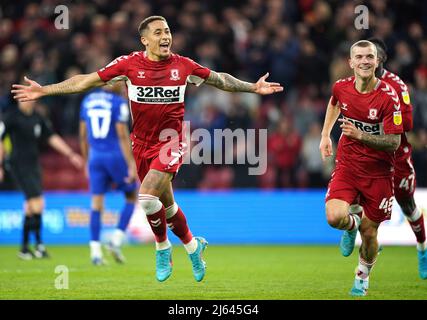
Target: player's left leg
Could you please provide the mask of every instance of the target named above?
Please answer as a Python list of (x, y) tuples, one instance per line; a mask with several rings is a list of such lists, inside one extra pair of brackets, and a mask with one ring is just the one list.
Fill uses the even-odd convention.
[(427, 253), (426, 236), (424, 222), (424, 218), (420, 210), (416, 206), (413, 196), (404, 198), (396, 196), (396, 199), (399, 204), (401, 208), (403, 213), (407, 219), (415, 235), (417, 243), (418, 260), (418, 264), (419, 274), (422, 279), (427, 279)]
[(90, 244), (89, 242), (90, 250), (90, 254), (91, 260), (94, 265), (103, 265), (105, 264), (102, 251), (100, 239), (101, 225), (101, 215), (103, 211), (104, 207), (104, 194), (92, 194), (91, 204), (90, 225)]
[(49, 255), (43, 243), (41, 234), (42, 228), (42, 213), (44, 209), (44, 199), (42, 195), (35, 197), (27, 199), (28, 210), (32, 213), (32, 218), (33, 220), (31, 224), (33, 232), (35, 236), (36, 244), (34, 255), (38, 258), (48, 258)]
[(208, 243), (203, 237), (193, 237), (192, 233), (189, 228), (185, 215), (181, 209), (174, 200), (172, 185), (171, 182), (169, 186), (160, 198), (160, 200), (166, 209), (166, 220), (168, 226), (172, 231), (182, 242), (189, 256), (192, 266), (193, 273), (195, 280), (199, 282), (203, 280), (206, 270), (206, 264), (202, 257), (204, 251)]
[(358, 188), (363, 191), (360, 196), (360, 204), (363, 208), (364, 212), (359, 229), (362, 241), (359, 253), (359, 264), (357, 268), (353, 287), (349, 293), (354, 296), (366, 296), (369, 285), (369, 275), (377, 259), (379, 246), (377, 238), (378, 228), (381, 222), (391, 218), (392, 207), (394, 198), (393, 195), (393, 179), (391, 175), (390, 177), (371, 179), (360, 179)]
[(377, 241), (378, 228), (380, 224), (371, 220), (367, 216), (363, 216), (361, 222), (359, 229), (362, 240), (362, 244), (359, 251), (359, 263), (357, 268), (355, 277), (354, 284), (350, 292), (351, 296), (365, 296), (367, 293), (369, 285), (369, 276), (372, 269), (376, 261), (378, 253), (378, 239)]

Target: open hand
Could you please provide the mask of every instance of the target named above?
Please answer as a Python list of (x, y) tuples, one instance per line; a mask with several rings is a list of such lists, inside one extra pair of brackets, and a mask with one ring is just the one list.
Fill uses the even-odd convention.
[(13, 95), (13, 98), (21, 102), (23, 102), (35, 100), (43, 96), (43, 92), (42, 87), (40, 84), (35, 81), (30, 79), (25, 76), (24, 78), (25, 82), (29, 84), (29, 85), (12, 84), (12, 89), (11, 91)]
[(267, 73), (259, 79), (255, 84), (255, 88), (254, 92), (258, 94), (265, 95), (273, 94), (274, 93), (283, 91), (285, 89), (278, 83), (267, 82), (265, 81), (269, 74), (270, 73)]

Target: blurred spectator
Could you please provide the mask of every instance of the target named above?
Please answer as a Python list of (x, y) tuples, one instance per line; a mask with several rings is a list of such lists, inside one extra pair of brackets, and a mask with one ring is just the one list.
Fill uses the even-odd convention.
[[(414, 158), (415, 166), (422, 176), (425, 165), (421, 146), (427, 124), (427, 19), (425, 14), (427, 6), (423, 1), (371, 0), (364, 3), (369, 9), (369, 29), (355, 29), (355, 7), (362, 2), (355, 0), (328, 1), (324, 0), (248, 0), (229, 1), (187, 0), (62, 1), (70, 10), (70, 28), (58, 30), (54, 26), (56, 1), (42, 0), (38, 1), (3, 1), (0, 5), (0, 73), (0, 114), (16, 106), (10, 95), (10, 86), (27, 74), (43, 84), (62, 80), (74, 74), (92, 72), (104, 66), (115, 57), (142, 49), (137, 29), (141, 20), (150, 15), (165, 15), (173, 32), (173, 51), (193, 58), (198, 62), (216, 71), (236, 74), (249, 81), (254, 81), (267, 72), (271, 73), (268, 80), (279, 82), (285, 87), (285, 92), (268, 98), (249, 94), (232, 95), (202, 85), (199, 89), (187, 86), (186, 119), (190, 121), (192, 130), (203, 127), (213, 133), (215, 129), (261, 128), (268, 129), (269, 155), (267, 173), (258, 179), (247, 175), (247, 165), (232, 165), (225, 167), (187, 165), (174, 182), (181, 187), (202, 188), (263, 187), (267, 188), (320, 186), (319, 163), (315, 164), (317, 145), (312, 151), (310, 145), (315, 146), (315, 128), (323, 119), (332, 84), (339, 79), (351, 76), (352, 72), (348, 65), (349, 48), (354, 41), (371, 36), (381, 37), (389, 48), (387, 69), (397, 73), (409, 86), (414, 107), (414, 131), (412, 136), (417, 147)], [(77, 137), (78, 111), (81, 95), (45, 98), (42, 103), (56, 130), (72, 139)], [(340, 131), (336, 126), (332, 132), (335, 140), (339, 139)], [(427, 186), (421, 177), (417, 185)], [(228, 152), (236, 152), (238, 146), (234, 145)]]
[(302, 164), (305, 168), (307, 172), (308, 176), (308, 186), (316, 188), (323, 188), (327, 183), (327, 179), (326, 181), (323, 174), (324, 170), (324, 166), (319, 152), (319, 148), (321, 137), (321, 131), (322, 129), (320, 124), (314, 121), (309, 127), (308, 132), (305, 136), (302, 143)]
[(284, 116), (280, 121), (276, 130), (270, 136), (268, 140), (268, 156), (271, 157), (273, 165), (276, 170), (277, 187), (291, 187), (297, 185), (297, 180), (296, 172), (299, 162), (299, 158), (301, 147), (301, 138), (297, 131), (293, 127), (291, 121)]

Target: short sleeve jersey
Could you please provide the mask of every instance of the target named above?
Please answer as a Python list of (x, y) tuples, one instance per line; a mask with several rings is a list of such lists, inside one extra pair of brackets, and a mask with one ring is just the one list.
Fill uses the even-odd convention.
[(120, 122), (128, 124), (129, 120), (129, 109), (127, 101), (120, 96), (102, 89), (98, 89), (86, 95), (81, 103), (80, 114), (80, 120), (85, 121), (88, 134), (88, 141), (91, 151), (108, 152), (121, 152), (120, 146), (116, 130), (116, 123)]
[(161, 148), (167, 141), (160, 139), (165, 129), (173, 130), (180, 136), (182, 132), (182, 127), (184, 115), (184, 96), (187, 83), (200, 84), (209, 76), (210, 70), (185, 57), (175, 54), (164, 60), (158, 61), (151, 61), (145, 56), (145, 52), (134, 52), (129, 55), (119, 57), (103, 68), (98, 71), (100, 78), (105, 82), (125, 79), (131, 108), (132, 122), (131, 140), (143, 146), (145, 158), (151, 158), (157, 156)]
[[(384, 81), (378, 80), (377, 84), (371, 92), (364, 94), (357, 91), (355, 87), (355, 77), (348, 78), (339, 80), (334, 84), (332, 92), (331, 102), (334, 106), (339, 102), (342, 115), (351, 122), (359, 129), (369, 134), (377, 135), (384, 134), (401, 134), (403, 131), (402, 114), (399, 99), (394, 89)], [(392, 174), (395, 154), (374, 149), (361, 142), (354, 140), (342, 135), (339, 140), (336, 161), (339, 166), (347, 167), (353, 171), (359, 176), (372, 177), (370, 178), (390, 176)]]
[[(410, 98), (409, 91), (407, 85), (395, 74), (385, 69), (381, 79), (385, 81), (394, 88), (399, 98), (402, 111), (403, 126), (405, 132), (411, 131), (413, 127), (413, 107), (411, 103)], [(412, 147), (408, 141), (404, 132), (401, 136), (401, 144), (399, 148), (396, 152), (396, 158), (399, 159), (403, 157), (405, 158), (411, 154)]]

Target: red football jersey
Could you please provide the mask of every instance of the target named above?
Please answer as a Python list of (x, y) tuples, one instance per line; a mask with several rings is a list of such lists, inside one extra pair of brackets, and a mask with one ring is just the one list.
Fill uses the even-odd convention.
[(167, 141), (160, 141), (160, 134), (165, 129), (174, 129), (180, 136), (182, 132), (182, 126), (184, 114), (184, 96), (187, 83), (199, 85), (209, 76), (210, 70), (198, 64), (189, 58), (174, 54), (162, 61), (151, 61), (145, 56), (145, 52), (134, 52), (129, 55), (119, 57), (97, 72), (100, 77), (104, 82), (125, 79), (131, 108), (132, 122), (132, 128), (131, 139), (136, 143), (144, 145), (144, 156), (151, 158), (156, 156), (161, 148)]
[[(359, 93), (355, 87), (355, 77), (348, 78), (339, 80), (334, 84), (331, 102), (334, 106), (339, 101), (342, 116), (350, 121), (359, 129), (367, 133), (375, 135), (386, 134), (399, 134), (403, 132), (402, 117), (399, 99), (394, 89), (384, 81), (379, 80), (375, 87), (371, 92), (364, 94)], [(349, 168), (359, 176), (374, 177), (384, 177), (389, 176), (393, 170), (394, 158), (394, 153), (390, 153), (374, 149), (358, 141), (354, 140), (342, 135), (339, 140), (336, 159), (338, 165)]]
[[(398, 96), (399, 96), (402, 114), (404, 131), (407, 132), (412, 130), (413, 126), (413, 108), (411, 104), (410, 99), (408, 88), (404, 82), (395, 74), (385, 69), (382, 75), (382, 79), (391, 85), (395, 90)], [(411, 154), (412, 147), (408, 141), (405, 133), (402, 133), (401, 138), (401, 144), (399, 148), (396, 152), (396, 159), (399, 159), (403, 157), (406, 157)]]

